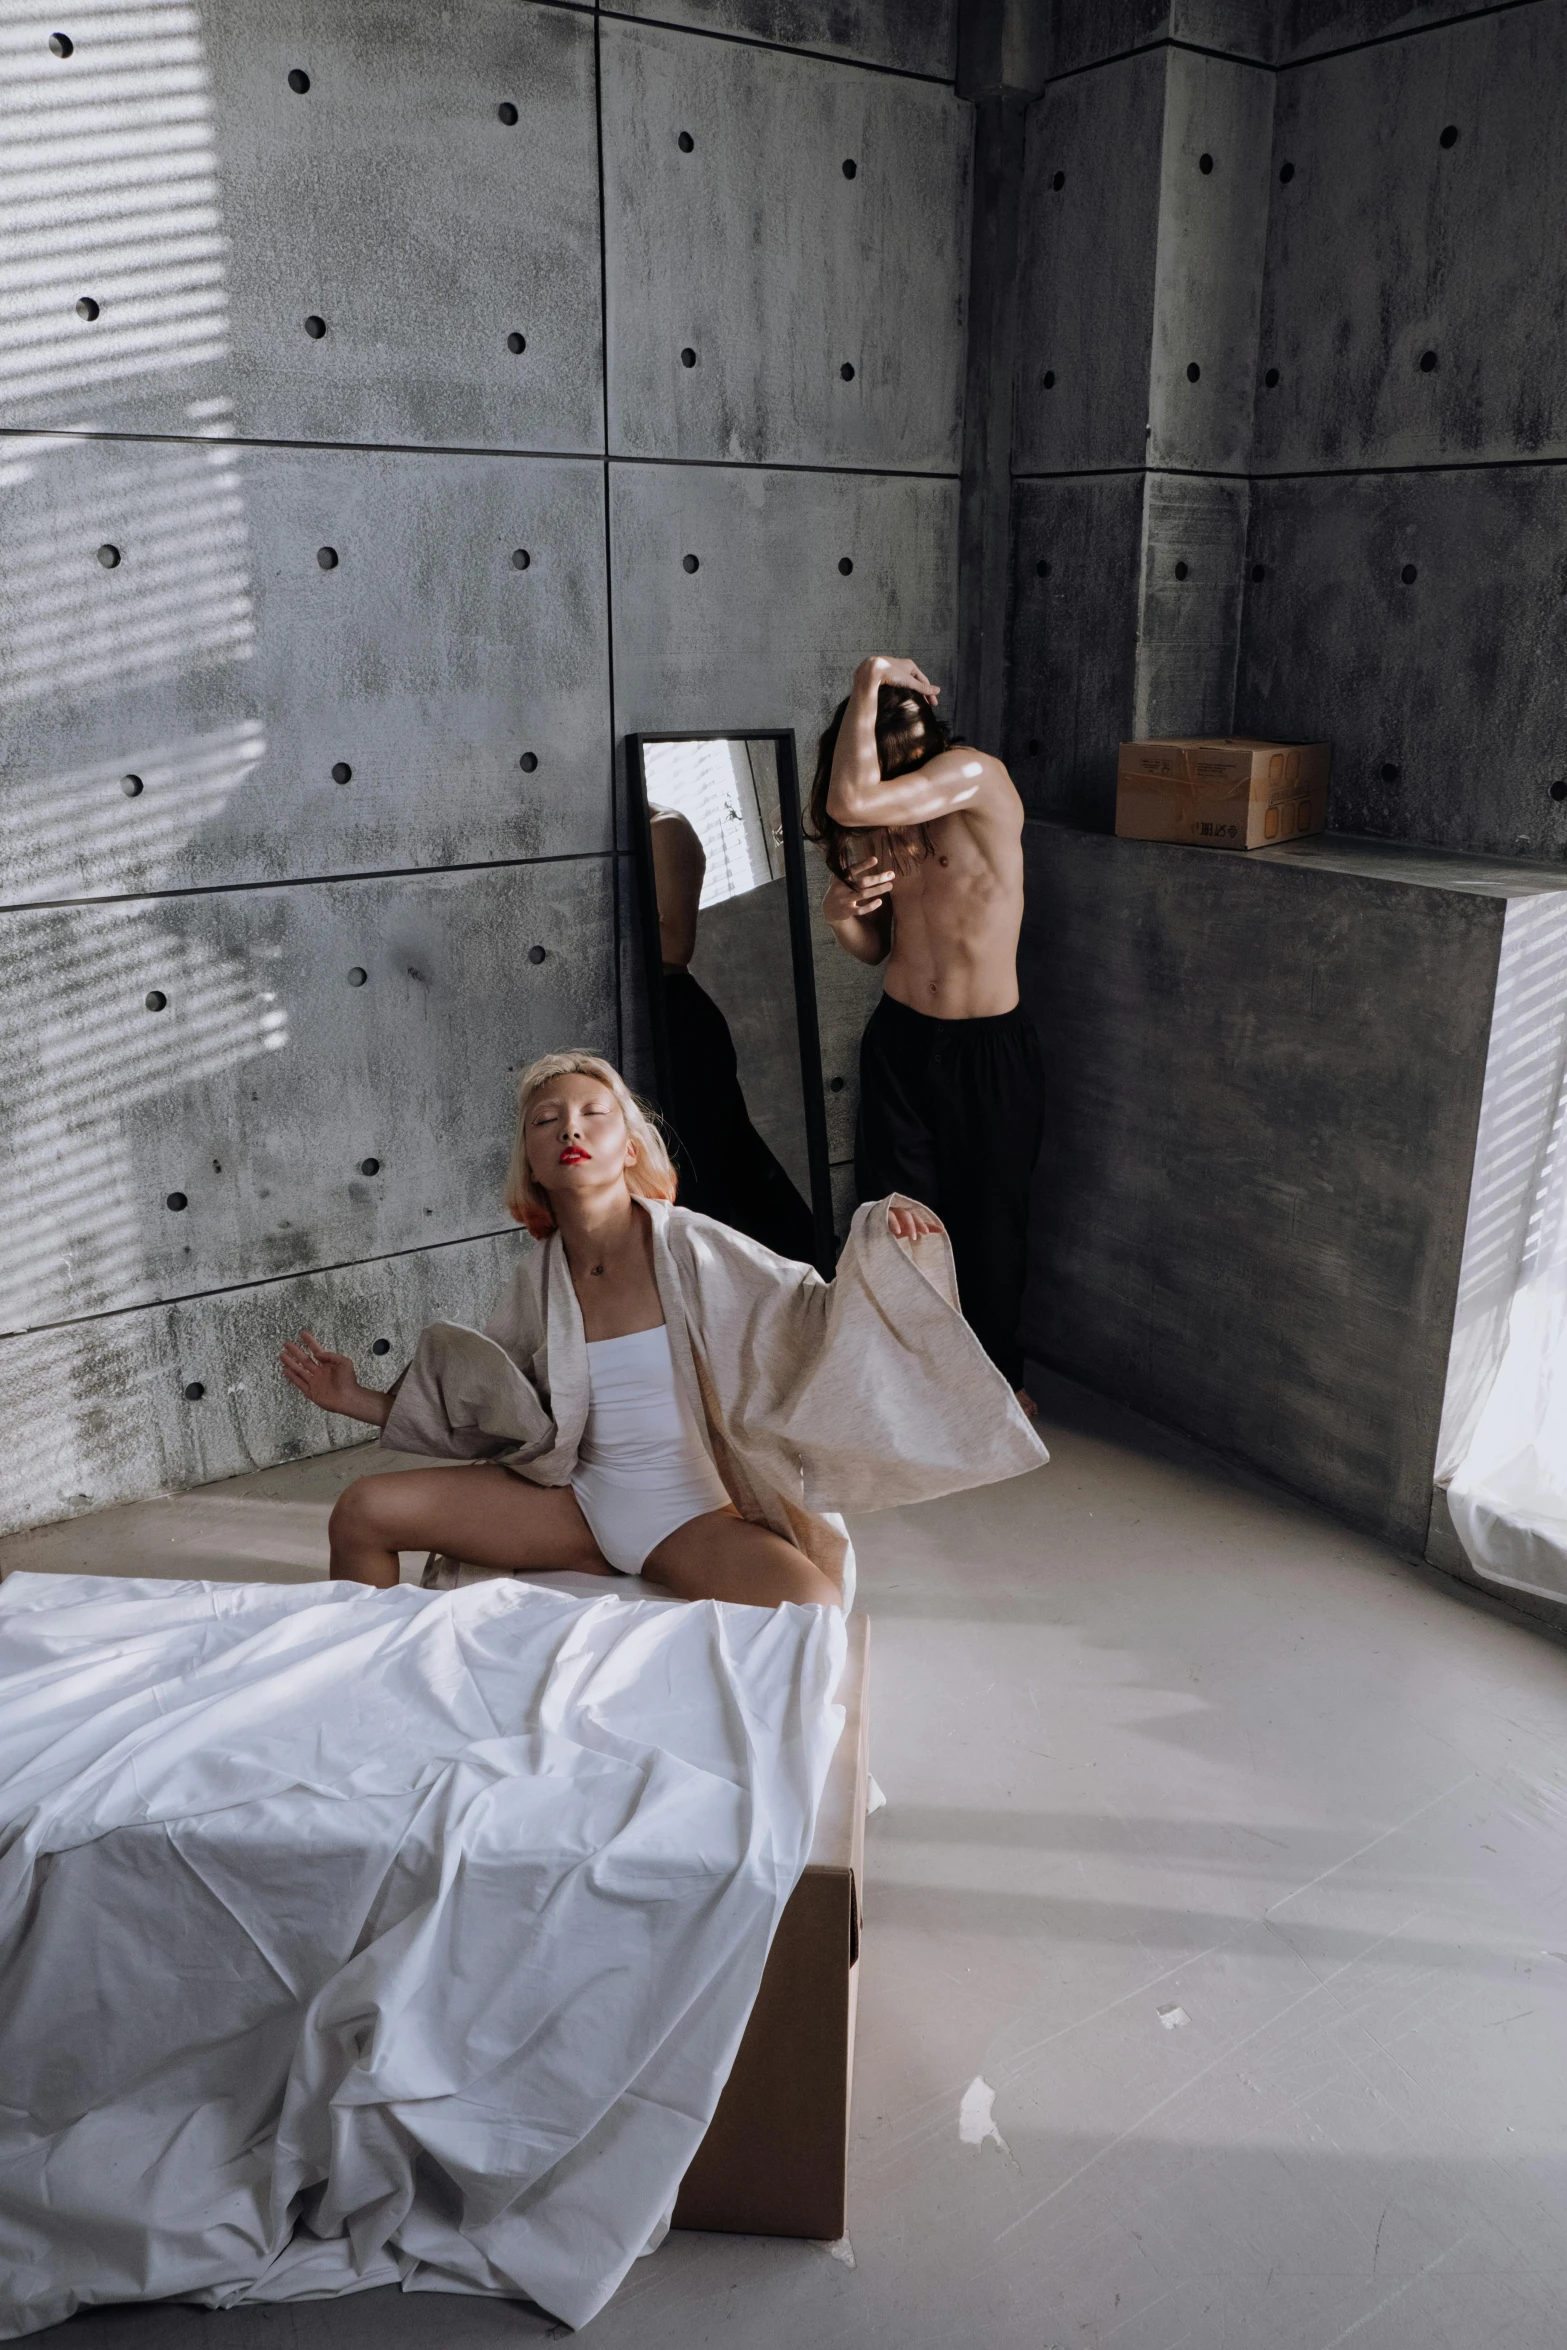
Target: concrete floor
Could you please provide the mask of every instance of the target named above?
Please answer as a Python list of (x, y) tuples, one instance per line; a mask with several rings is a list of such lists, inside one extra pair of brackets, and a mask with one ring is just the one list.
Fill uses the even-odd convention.
[[(674, 2236), (589, 2330), (596, 2350), (801, 2350), (801, 2344), (947, 2350), (1561, 2350), (1567, 2334), (1567, 1646), (1125, 1418), (1063, 1391), (1046, 1408), (1053, 1466), (1015, 1484), (858, 1524), (863, 1602), (874, 1619), (873, 1760), (889, 1802), (870, 1824), (849, 2244)], [(0, 1566), (300, 1578), (321, 1571), (329, 1498), (365, 1461), (351, 1454), (237, 1480), (181, 1501), (112, 1512), (0, 1545)], [(71, 2322), (84, 2350), (429, 2350), (531, 2341), (560, 2331), (517, 2304), (385, 2293), (215, 2316), (173, 2307), (103, 2311)]]

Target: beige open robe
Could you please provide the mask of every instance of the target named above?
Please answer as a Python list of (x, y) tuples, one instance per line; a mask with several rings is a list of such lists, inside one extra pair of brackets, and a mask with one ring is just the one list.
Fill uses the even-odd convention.
[[(791, 1540), (852, 1599), (854, 1557), (839, 1513), (915, 1502), (1033, 1470), (1049, 1455), (959, 1312), (950, 1244), (941, 1230), (910, 1246), (891, 1237), (887, 1209), (915, 1204), (896, 1196), (858, 1209), (832, 1282), (706, 1216), (661, 1202), (639, 1201), (652, 1221), (654, 1268), (677, 1374), (725, 1489), (740, 1513)], [(427, 1326), (397, 1387), (381, 1442), (414, 1453), (490, 1459), (545, 1487), (570, 1484), (589, 1407), (588, 1362), (582, 1317), (560, 1239), (556, 1235), (527, 1250), (483, 1333), (442, 1322)]]

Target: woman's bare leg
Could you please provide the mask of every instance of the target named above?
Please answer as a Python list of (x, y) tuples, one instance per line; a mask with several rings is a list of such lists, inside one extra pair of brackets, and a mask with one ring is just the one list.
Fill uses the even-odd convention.
[(657, 1546), (645, 1562), (644, 1573), (677, 1598), (721, 1600), (770, 1607), (792, 1602), (842, 1607), (842, 1587), (817, 1568), (796, 1546), (764, 1527), (745, 1520), (729, 1508), (692, 1518)]
[(539, 1487), (493, 1464), (374, 1474), (358, 1479), (341, 1494), (330, 1518), (331, 1577), (389, 1589), (398, 1583), (400, 1550), (438, 1550), (477, 1565), (519, 1570), (566, 1569), (605, 1573), (609, 1571), (570, 1488)]

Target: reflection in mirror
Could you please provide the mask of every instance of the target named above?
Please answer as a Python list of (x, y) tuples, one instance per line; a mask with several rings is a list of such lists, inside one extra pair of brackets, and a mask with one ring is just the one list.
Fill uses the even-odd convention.
[[(819, 1255), (797, 1003), (796, 956), (804, 951), (806, 994), (810, 994), (809, 941), (792, 917), (785, 840), (787, 820), (799, 827), (792, 789), (781, 793), (777, 737), (640, 741), (641, 783), (645, 796), (644, 856), (650, 858), (658, 928), (659, 1100), (676, 1149), (682, 1204), (719, 1219), (788, 1257), (813, 1262)], [(810, 1076), (819, 1097), (819, 1070)]]

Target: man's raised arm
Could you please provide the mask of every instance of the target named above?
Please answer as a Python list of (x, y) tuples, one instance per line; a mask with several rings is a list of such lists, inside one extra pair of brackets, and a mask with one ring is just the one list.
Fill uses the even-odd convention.
[(982, 794), (991, 762), (967, 747), (950, 747), (903, 775), (882, 776), (876, 736), (879, 695), (884, 686), (900, 687), (934, 707), (940, 692), (912, 660), (875, 655), (859, 664), (837, 742), (827, 797), (827, 813), (836, 823), (850, 827), (910, 828), (972, 807)]

